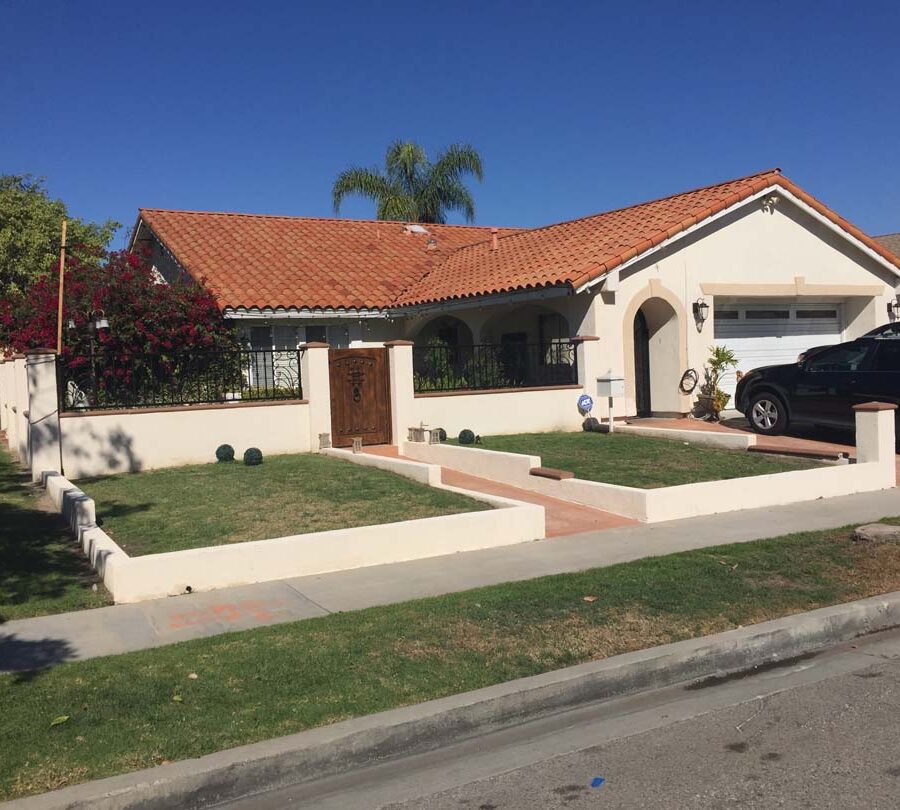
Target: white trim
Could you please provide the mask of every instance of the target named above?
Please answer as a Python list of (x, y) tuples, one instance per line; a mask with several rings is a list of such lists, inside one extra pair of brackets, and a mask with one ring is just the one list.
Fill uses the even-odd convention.
[(274, 308), (268, 307), (263, 308), (225, 307), (222, 314), (224, 318), (235, 320), (253, 320), (271, 318), (275, 317), (279, 318), (305, 320), (316, 319), (384, 319), (395, 316), (387, 311), (362, 309), (358, 310), (348, 309), (325, 309), (309, 310), (279, 307)]
[(429, 314), (436, 311), (443, 312), (452, 309), (466, 309), (497, 305), (514, 302), (519, 303), (524, 301), (541, 300), (571, 296), (576, 292), (569, 284), (549, 286), (540, 289), (511, 291), (503, 293), (483, 294), (475, 294), (461, 298), (457, 298), (417, 305), (402, 305), (389, 307), (387, 310), (390, 316), (412, 316)]
[[(841, 236), (893, 274), (900, 276), (900, 269), (841, 227), (797, 197), (784, 187), (776, 183), (695, 224), (616, 267), (615, 270), (620, 272), (690, 235), (696, 231), (774, 192), (784, 196), (802, 210), (837, 234)], [(608, 274), (604, 274), (580, 286), (575, 292), (580, 293), (604, 282)]]

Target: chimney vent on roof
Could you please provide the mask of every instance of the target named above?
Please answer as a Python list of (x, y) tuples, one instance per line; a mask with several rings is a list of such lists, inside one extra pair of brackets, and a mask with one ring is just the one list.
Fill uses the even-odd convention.
[(437, 239), (430, 235), (426, 243), (426, 249), (430, 251), (437, 250), (438, 246)]
[(498, 247), (498, 228), (491, 228), (491, 250), (496, 251)]

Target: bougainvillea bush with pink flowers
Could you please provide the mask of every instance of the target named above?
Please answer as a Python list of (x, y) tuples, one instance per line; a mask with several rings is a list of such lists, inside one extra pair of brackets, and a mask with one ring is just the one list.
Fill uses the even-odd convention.
[[(190, 386), (184, 367), (208, 364), (238, 348), (234, 330), (226, 324), (212, 295), (201, 286), (190, 282), (171, 284), (160, 283), (146, 256), (124, 251), (107, 253), (99, 264), (71, 258), (66, 263), (63, 320), (62, 374), (66, 379), (82, 381), (92, 400), (130, 404), (161, 383), (179, 380)], [(24, 352), (32, 348), (56, 347), (58, 290), (58, 275), (51, 270), (32, 284), (22, 295), (0, 302), (0, 345), (7, 353)], [(97, 318), (105, 318), (109, 328), (92, 328)]]

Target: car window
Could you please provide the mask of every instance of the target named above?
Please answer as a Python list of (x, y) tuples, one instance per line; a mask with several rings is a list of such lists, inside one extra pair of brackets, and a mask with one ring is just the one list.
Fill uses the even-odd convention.
[(900, 340), (891, 339), (880, 341), (875, 361), (875, 371), (900, 372)]
[(809, 361), (806, 370), (812, 372), (851, 372), (859, 370), (865, 359), (869, 348), (869, 344), (845, 344), (840, 346), (823, 351), (817, 354)]

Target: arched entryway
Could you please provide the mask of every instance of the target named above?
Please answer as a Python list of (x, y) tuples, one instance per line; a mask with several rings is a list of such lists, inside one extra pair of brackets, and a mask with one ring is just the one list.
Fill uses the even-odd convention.
[(642, 417), (651, 415), (651, 394), (649, 330), (645, 315), (639, 310), (635, 315), (633, 324), (634, 346), (635, 403), (637, 416)]
[(630, 327), (633, 393), (636, 413), (640, 416), (681, 412), (681, 397), (678, 387), (684, 364), (684, 348), (678, 314), (672, 304), (660, 297), (650, 297), (641, 304), (634, 315)]

